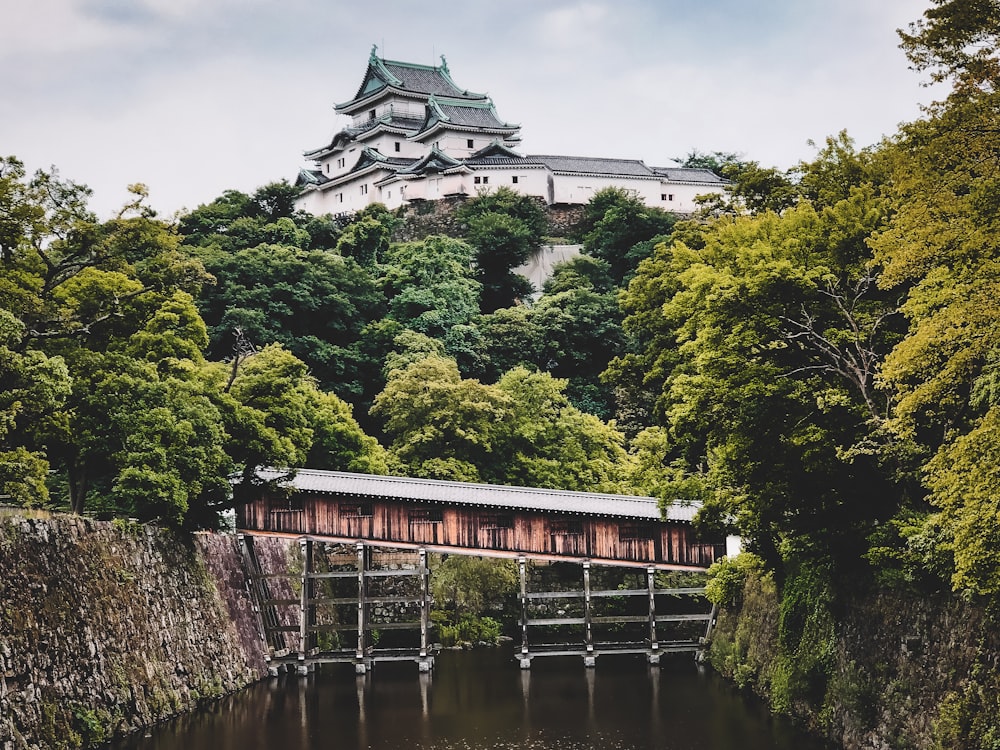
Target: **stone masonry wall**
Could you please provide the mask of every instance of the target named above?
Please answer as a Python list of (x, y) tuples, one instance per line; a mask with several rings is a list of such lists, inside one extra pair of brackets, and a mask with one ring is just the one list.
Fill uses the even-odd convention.
[[(831, 674), (824, 690), (812, 696), (805, 690), (790, 708), (798, 720), (844, 750), (987, 750), (1000, 747), (1000, 629), (989, 605), (974, 604), (945, 593), (927, 596), (885, 590), (857, 594), (838, 608), (831, 653)], [(747, 582), (740, 608), (721, 612), (712, 640), (710, 660), (725, 676), (770, 700), (776, 665), (784, 658), (778, 634), (778, 599), (773, 583), (752, 577)]]
[[(466, 198), (446, 198), (441, 200), (423, 201), (408, 206), (399, 214), (402, 220), (390, 239), (395, 242), (420, 240), (430, 235), (443, 234), (454, 237), (463, 237), (466, 233), (466, 226), (455, 217), (456, 210), (465, 202)], [(548, 220), (548, 235), (554, 237), (568, 237), (582, 218), (584, 206), (577, 204), (546, 205), (543, 200), (537, 199)]]
[(72, 516), (33, 517), (0, 514), (0, 750), (52, 750), (92, 746), (152, 724), (250, 684), (266, 674), (255, 615), (249, 601), (235, 537), (227, 535), (184, 535), (128, 522), (99, 522)]

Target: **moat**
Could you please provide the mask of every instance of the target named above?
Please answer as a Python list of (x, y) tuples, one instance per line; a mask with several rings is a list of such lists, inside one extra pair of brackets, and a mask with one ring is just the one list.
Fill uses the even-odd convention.
[(818, 750), (824, 746), (770, 715), (764, 706), (693, 662), (690, 655), (673, 658), (657, 669), (634, 657), (602, 657), (595, 669), (585, 669), (579, 658), (536, 660), (531, 670), (520, 670), (507, 648), (486, 650), (441, 652), (432, 675), (420, 674), (412, 663), (380, 664), (372, 674), (356, 678), (350, 665), (327, 665), (305, 679), (285, 674), (111, 746), (116, 750), (308, 750), (348, 748), (379, 750), (462, 750), (486, 748), (530, 748), (536, 750)]

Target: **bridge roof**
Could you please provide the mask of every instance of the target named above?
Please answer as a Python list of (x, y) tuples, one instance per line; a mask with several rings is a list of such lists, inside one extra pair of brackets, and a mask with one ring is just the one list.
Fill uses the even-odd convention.
[[(349, 496), (362, 498), (407, 500), (500, 509), (525, 510), (661, 521), (690, 522), (699, 509), (697, 505), (674, 504), (667, 507), (665, 517), (661, 512), (656, 498), (535, 488), (480, 484), (308, 469), (299, 469), (293, 478), (282, 483), (298, 492)], [(271, 469), (259, 470), (260, 478), (270, 481), (279, 479), (287, 472)]]

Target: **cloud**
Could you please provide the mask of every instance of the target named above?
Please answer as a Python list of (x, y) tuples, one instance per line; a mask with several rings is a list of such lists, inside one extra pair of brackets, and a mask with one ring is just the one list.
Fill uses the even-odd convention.
[(33, 2), (10, 3), (4, 12), (4, 23), (0, 25), (0, 65), (25, 57), (40, 60), (53, 55), (62, 58), (101, 49), (118, 48), (137, 42), (142, 35), (129, 30), (113, 19), (96, 17), (88, 13), (85, 5), (78, 0), (33, 0)]
[(607, 7), (599, 3), (587, 2), (563, 7), (548, 11), (541, 16), (538, 24), (539, 34), (549, 43), (558, 48), (574, 48), (590, 46), (597, 44), (603, 45), (608, 29), (610, 13)]
[(895, 29), (919, 17), (927, 0), (763, 0), (751, 4), (743, 0), (510, 0), (503, 4), (445, 0), (420, 7), (404, 0), (385, 0), (378, 6), (379, 24), (372, 26), (371, 6), (314, 0), (37, 0), (9, 3), (0, 32), (0, 110), (17, 114), (0, 120), (0, 148), (25, 160), (33, 168), (57, 164), (65, 175), (95, 187), (95, 208), (104, 215), (120, 206), (129, 182), (147, 182), (154, 205), (167, 212), (210, 200), (228, 187), (249, 191), (269, 181), (296, 175), (303, 151), (328, 141), (338, 123), (331, 104), (348, 98), (361, 80), (372, 42), (391, 58), (433, 64), (443, 52), (459, 85), (491, 94), (503, 119), (521, 124), (525, 152), (631, 157), (659, 165), (691, 149), (739, 151), (770, 166), (788, 166), (810, 154), (806, 139), (820, 140), (844, 127), (864, 146), (917, 114), (917, 102), (928, 99), (897, 47)]

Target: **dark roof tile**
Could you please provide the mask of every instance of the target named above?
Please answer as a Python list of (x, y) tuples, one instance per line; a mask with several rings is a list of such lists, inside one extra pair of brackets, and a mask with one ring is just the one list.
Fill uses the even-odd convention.
[(529, 160), (543, 164), (553, 171), (640, 177), (655, 177), (655, 173), (640, 160), (617, 159), (611, 158), (564, 156), (552, 155), (528, 155)]
[(728, 182), (710, 170), (702, 168), (662, 167), (652, 167), (652, 171), (657, 174), (665, 177), (669, 180), (679, 182), (690, 182), (718, 184), (723, 184)]
[[(357, 497), (379, 497), (428, 502), (436, 502), (483, 507), (569, 513), (664, 521), (657, 499), (647, 497), (577, 492), (560, 490), (492, 485), (306, 469), (301, 469), (285, 484), (300, 492), (345, 494)], [(674, 504), (667, 507), (666, 520), (691, 522), (699, 506)], [(266, 469), (258, 472), (263, 480), (279, 479), (285, 472)]]

